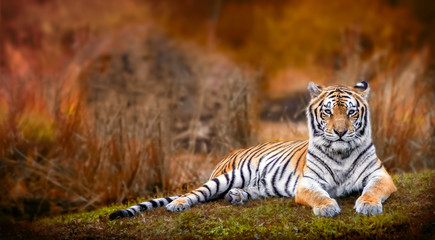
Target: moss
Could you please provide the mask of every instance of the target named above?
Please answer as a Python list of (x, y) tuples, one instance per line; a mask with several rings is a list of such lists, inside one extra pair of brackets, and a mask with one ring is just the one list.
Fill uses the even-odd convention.
[[(433, 225), (435, 221), (433, 201), (435, 193), (435, 170), (427, 170), (416, 174), (409, 174), (395, 175), (394, 180), (398, 189), (384, 204), (384, 213), (380, 215), (371, 217), (356, 214), (353, 209), (354, 203), (358, 196), (357, 194), (337, 199), (342, 209), (341, 213), (338, 217), (332, 218), (314, 217), (310, 208), (298, 205), (292, 199), (280, 198), (259, 199), (248, 201), (244, 206), (231, 206), (221, 200), (197, 206), (188, 211), (180, 213), (169, 213), (163, 208), (151, 210), (133, 218), (113, 221), (108, 221), (108, 215), (112, 212), (126, 207), (126, 205), (105, 207), (92, 212), (74, 214), (42, 219), (34, 222), (30, 228), (34, 235), (43, 238), (130, 238), (135, 239), (150, 238), (159, 239), (164, 238), (195, 239), (231, 239), (235, 238), (250, 239), (314, 239), (325, 238), (348, 239), (385, 238), (393, 239), (414, 238), (428, 238), (434, 234)], [(140, 202), (146, 199), (139, 199), (134, 202)]]

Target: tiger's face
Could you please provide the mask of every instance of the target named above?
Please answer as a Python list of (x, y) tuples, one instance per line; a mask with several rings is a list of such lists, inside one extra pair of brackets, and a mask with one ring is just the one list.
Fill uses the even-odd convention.
[(367, 97), (369, 90), (367, 82), (360, 82), (355, 87), (339, 86), (332, 86), (324, 88), (310, 82), (309, 88), (312, 98), (309, 106), (307, 110), (308, 121), (310, 132), (310, 139), (314, 139), (314, 143), (322, 146), (334, 152), (343, 153), (348, 152), (357, 146), (370, 135), (370, 127), (369, 123)]

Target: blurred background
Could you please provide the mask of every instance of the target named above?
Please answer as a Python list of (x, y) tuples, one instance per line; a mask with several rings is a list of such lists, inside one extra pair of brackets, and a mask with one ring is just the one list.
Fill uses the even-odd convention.
[(101, 0), (1, 0), (0, 8), (0, 180), (3, 191), (0, 197), (0, 219), (9, 221), (31, 220), (36, 217), (91, 210), (104, 205), (125, 202), (136, 197), (181, 192), (206, 180), (216, 163), (232, 150), (268, 141), (308, 139), (305, 111), (309, 98), (306, 88), (309, 81), (324, 85), (339, 84), (352, 85), (361, 80), (369, 82), (371, 89), (370, 101), (373, 136), (378, 154), (389, 171), (395, 173), (417, 171), (435, 167), (434, 141), (435, 27), (435, 2), (427, 0), (366, 0), (358, 1), (334, 0), (322, 5), (320, 1), (244, 0), (146, 0), (105, 1)]

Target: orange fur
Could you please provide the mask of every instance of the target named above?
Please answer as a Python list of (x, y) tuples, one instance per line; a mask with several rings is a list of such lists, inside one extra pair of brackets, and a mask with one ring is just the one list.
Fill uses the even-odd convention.
[(304, 188), (299, 185), (296, 192), (295, 202), (301, 204), (312, 207), (322, 208), (323, 207), (334, 203), (333, 199), (328, 197), (322, 196), (319, 193), (309, 189)]
[(359, 199), (358, 201), (363, 201), (367, 203), (374, 204), (381, 204), (382, 199), (389, 197), (392, 193), (397, 191), (397, 189), (394, 184), (391, 177), (386, 171), (383, 167), (383, 169), (385, 173), (385, 175), (378, 179), (377, 179), (376, 183), (371, 186)]

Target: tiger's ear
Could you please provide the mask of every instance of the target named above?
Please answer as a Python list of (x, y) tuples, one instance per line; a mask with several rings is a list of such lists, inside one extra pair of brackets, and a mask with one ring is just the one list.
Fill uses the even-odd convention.
[(308, 89), (310, 93), (312, 98), (314, 98), (321, 94), (323, 88), (320, 86), (312, 82), (309, 82), (308, 87)]
[(364, 81), (362, 81), (358, 83), (354, 86), (355, 91), (356, 90), (358, 90), (359, 94), (366, 99), (367, 99), (369, 94), (370, 90), (368, 83)]

